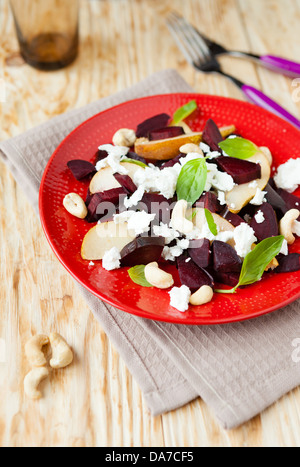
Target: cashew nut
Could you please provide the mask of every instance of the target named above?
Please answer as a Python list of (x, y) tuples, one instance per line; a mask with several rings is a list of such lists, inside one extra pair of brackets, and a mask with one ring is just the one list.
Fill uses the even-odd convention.
[(146, 265), (144, 271), (145, 277), (148, 282), (153, 286), (162, 289), (166, 289), (170, 287), (174, 284), (174, 281), (172, 275), (160, 269), (157, 262), (153, 262)]
[(188, 234), (192, 231), (194, 227), (193, 222), (192, 222), (185, 218), (188, 207), (188, 204), (186, 200), (179, 200), (175, 205), (171, 216), (170, 227), (184, 234)]
[(114, 145), (119, 146), (124, 146), (129, 147), (133, 146), (136, 140), (136, 135), (134, 130), (125, 128), (122, 128), (117, 131), (114, 135), (112, 140)]
[(212, 288), (211, 287), (207, 285), (203, 285), (203, 286), (199, 288), (196, 292), (191, 295), (189, 300), (190, 304), (195, 305), (202, 305), (207, 303), (211, 301), (214, 293)]
[(26, 395), (31, 399), (40, 399), (42, 396), (41, 391), (37, 389), (41, 381), (48, 377), (49, 373), (48, 369), (45, 367), (35, 367), (25, 376), (24, 381), (24, 390)]
[(183, 145), (179, 148), (180, 153), (187, 154), (192, 153), (196, 153), (203, 157), (204, 157), (203, 151), (202, 151), (198, 145), (192, 143), (188, 143)]
[(292, 234), (297, 232), (298, 230), (298, 225), (295, 223), (298, 218), (300, 215), (300, 211), (296, 209), (292, 209), (288, 211), (287, 211), (283, 217), (280, 221), (279, 226), (280, 234), (283, 235), (289, 245), (293, 244), (295, 241), (295, 236)]
[(48, 336), (42, 334), (38, 334), (29, 339), (25, 345), (25, 354), (28, 360), (32, 366), (36, 367), (40, 367), (45, 366), (47, 362), (44, 354), (42, 350), (42, 347), (48, 344), (49, 340)]
[(74, 193), (68, 193), (70, 194), (66, 195), (63, 201), (63, 204), (65, 208), (69, 213), (78, 218), (83, 219), (87, 216), (88, 212), (85, 202), (83, 200), (78, 194)]
[(59, 368), (63, 368), (69, 365), (73, 360), (73, 353), (69, 346), (63, 337), (56, 333), (50, 333), (50, 336), (49, 336), (52, 349), (52, 357), (50, 361), (50, 366), (55, 369)]

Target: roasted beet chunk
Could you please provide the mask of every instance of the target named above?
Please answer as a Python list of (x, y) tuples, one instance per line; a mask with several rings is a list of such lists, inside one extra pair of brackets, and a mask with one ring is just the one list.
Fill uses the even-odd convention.
[(279, 266), (273, 270), (275, 271), (273, 272), (279, 273), (294, 272), (300, 270), (300, 254), (298, 253), (291, 253), (286, 256), (282, 256), (278, 257)]
[(186, 285), (193, 292), (197, 291), (201, 286), (206, 285), (213, 287), (214, 283), (212, 276), (206, 271), (202, 268), (196, 265), (192, 259), (186, 254), (182, 254), (177, 260), (177, 266), (180, 280), (182, 285)]
[(208, 209), (211, 213), (219, 213), (222, 211), (222, 207), (215, 193), (208, 191), (201, 196), (198, 201), (195, 202), (194, 206), (200, 208), (204, 208)]
[(171, 126), (149, 132), (149, 140), (160, 140), (167, 139), (179, 136), (185, 133), (181, 126)]
[(230, 287), (234, 287), (238, 284), (240, 275), (239, 273), (231, 273), (225, 272), (227, 273), (221, 272), (215, 272), (213, 273), (215, 281), (218, 283), (230, 286)]
[(161, 165), (161, 169), (163, 169), (167, 167), (172, 167), (177, 163), (179, 162), (182, 157), (186, 156), (186, 154), (183, 154), (181, 153), (173, 159), (170, 160), (166, 162)]
[(233, 179), (236, 184), (241, 184), (249, 182), (261, 178), (261, 165), (245, 160), (224, 156), (220, 156), (214, 159), (220, 169), (225, 172), (229, 174)]
[(81, 180), (89, 176), (93, 175), (96, 171), (95, 166), (91, 163), (85, 160), (75, 159), (77, 160), (72, 160), (67, 163), (68, 168), (70, 169), (73, 175), (76, 179), (77, 180)]
[(100, 161), (101, 160), (102, 160), (109, 156), (108, 155), (107, 151), (98, 149), (96, 153), (95, 162), (96, 163)]
[(201, 239), (197, 240), (194, 240), (190, 241), (189, 250), (188, 248), (188, 253), (197, 266), (198, 266), (202, 268), (208, 268), (211, 262), (211, 258), (210, 243), (208, 239)]
[(204, 143), (205, 143), (210, 147), (212, 151), (219, 151), (220, 153), (219, 143), (224, 140), (219, 129), (215, 122), (211, 119), (209, 119), (206, 123), (205, 127), (203, 131), (202, 139)]
[(234, 248), (230, 245), (224, 242), (217, 240), (215, 240), (212, 244), (213, 268), (217, 273), (224, 273), (228, 272), (232, 273), (236, 273), (240, 272), (242, 266), (242, 262), (240, 258), (237, 254)]
[(278, 193), (284, 201), (287, 207), (287, 210), (294, 209), (296, 209), (300, 210), (300, 198), (282, 189), (278, 189), (277, 191)]
[(115, 178), (120, 184), (129, 194), (133, 194), (137, 189), (136, 185), (134, 183), (131, 178), (127, 175), (123, 175), (118, 173), (114, 173), (114, 176)]
[(89, 202), (87, 205), (88, 210), (88, 214), (86, 220), (91, 223), (96, 222), (101, 219), (105, 215), (106, 215), (109, 208), (114, 206), (118, 206), (120, 201), (120, 197), (124, 196), (125, 197), (127, 193), (122, 186), (120, 187), (102, 192), (96, 193), (92, 195), (89, 195)]
[(138, 237), (124, 247), (121, 252), (121, 266), (128, 267), (132, 267), (136, 265), (143, 264), (147, 264), (152, 262), (156, 262), (160, 259), (162, 251), (164, 247), (165, 243), (165, 239), (162, 237)]
[(170, 219), (171, 213), (172, 204), (175, 202), (175, 198), (169, 199), (165, 198), (163, 195), (156, 193), (144, 193), (144, 194), (140, 202), (138, 203), (137, 208), (141, 210), (144, 210), (150, 214), (156, 214), (156, 218), (157, 222), (168, 223)]
[[(276, 191), (272, 185), (271, 179), (264, 189), (266, 193), (265, 197), (267, 201), (273, 208), (276, 212), (277, 215), (279, 219), (287, 212), (288, 208), (285, 202), (278, 192)], [(299, 202), (300, 204), (300, 199)]]
[(260, 242), (265, 239), (269, 237), (278, 236), (278, 223), (277, 219), (276, 214), (272, 206), (268, 203), (264, 203), (257, 208), (251, 221), (250, 224), (254, 231), (258, 241)]
[(149, 133), (151, 132), (167, 126), (169, 122), (171, 117), (165, 113), (161, 113), (161, 114), (156, 115), (140, 123), (137, 127), (136, 134), (137, 138), (144, 137), (148, 138)]
[(228, 221), (235, 227), (246, 221), (242, 218), (242, 217), (237, 214), (231, 212), (228, 208), (229, 207), (225, 207), (225, 209), (221, 212), (221, 216)]

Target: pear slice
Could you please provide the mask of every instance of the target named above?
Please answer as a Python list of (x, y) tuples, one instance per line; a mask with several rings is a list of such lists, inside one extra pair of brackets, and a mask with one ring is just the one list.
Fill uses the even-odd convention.
[[(150, 141), (145, 138), (137, 139), (134, 147), (134, 151), (140, 156), (148, 160), (167, 160), (175, 158), (180, 152), (179, 150), (181, 146), (189, 143), (198, 144), (202, 141), (203, 132), (192, 132), (175, 137), (159, 140)], [(220, 128), (220, 131), (223, 137), (225, 137), (231, 134), (235, 131), (235, 127), (232, 125)]]
[[(117, 188), (121, 186), (114, 176), (111, 167), (106, 167), (101, 169), (95, 174), (91, 180), (89, 188), (91, 194)], [(141, 166), (134, 163), (128, 162), (121, 162), (121, 165), (125, 167), (128, 172), (128, 177), (133, 178), (135, 172), (139, 169), (144, 169)]]
[(134, 231), (128, 229), (127, 223), (123, 223), (115, 224), (113, 220), (108, 222), (100, 223), (90, 229), (84, 237), (81, 248), (81, 255), (84, 260), (101, 260), (106, 252), (115, 246), (120, 251), (136, 237)]
[(271, 169), (269, 161), (265, 154), (260, 150), (258, 148), (258, 152), (253, 156), (247, 160), (255, 163), (259, 163), (261, 167), (261, 178), (256, 180), (257, 184), (256, 187), (249, 187), (249, 182), (243, 184), (237, 185), (230, 191), (225, 194), (225, 199), (229, 209), (231, 212), (237, 214), (244, 206), (248, 204), (255, 195), (258, 187), (262, 191), (266, 186), (270, 178), (271, 173)]

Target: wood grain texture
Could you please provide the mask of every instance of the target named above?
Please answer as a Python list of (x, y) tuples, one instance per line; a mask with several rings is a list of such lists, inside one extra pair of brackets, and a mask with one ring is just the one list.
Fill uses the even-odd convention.
[[(296, 389), (240, 428), (229, 431), (221, 429), (210, 410), (200, 398), (180, 409), (161, 416), (152, 417), (145, 404), (139, 388), (77, 291), (73, 281), (53, 255), (45, 239), (38, 219), (2, 161), (0, 173), (0, 342), (6, 346), (0, 353), (0, 446), (86, 446), (164, 446), (168, 447), (185, 446), (300, 446), (300, 388)], [(6, 102), (0, 104), (0, 139), (8, 138), (66, 111), (113, 93), (139, 81), (153, 72), (174, 67), (197, 92), (243, 98), (239, 90), (221, 76), (196, 73), (178, 52), (164, 24), (165, 14), (174, 9), (226, 46), (261, 53), (274, 53), (299, 61), (299, 37), (294, 33), (299, 29), (300, 0), (96, 0), (82, 0), (80, 19), (81, 46), (78, 60), (67, 69), (52, 73), (39, 72), (25, 65), (18, 55), (18, 48), (7, 0), (0, 0), (0, 77), (6, 85)], [(44, 397), (38, 402), (27, 401), (23, 392), (23, 380), (30, 367), (24, 355), (24, 344), (31, 335), (40, 332), (48, 333), (53, 330), (59, 332), (65, 337), (75, 352), (74, 364), (64, 370), (54, 370), (42, 386)], [(295, 98), (297, 89), (290, 80), (243, 60), (225, 57), (221, 59), (225, 70), (232, 72), (240, 79), (259, 87), (295, 114), (300, 115), (300, 103)]]

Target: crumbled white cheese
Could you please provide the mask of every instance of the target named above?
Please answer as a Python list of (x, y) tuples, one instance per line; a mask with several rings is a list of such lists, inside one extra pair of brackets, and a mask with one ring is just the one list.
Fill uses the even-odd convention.
[(219, 201), (221, 205), (226, 205), (225, 193), (222, 191), (218, 191), (218, 198), (217, 198)]
[(243, 258), (251, 251), (253, 243), (254, 243), (258, 240), (257, 239), (254, 234), (254, 230), (247, 224), (245, 223), (241, 223), (240, 225), (236, 227), (233, 233), (233, 237), (235, 242), (235, 248), (238, 255)]
[(176, 239), (176, 245), (171, 247), (165, 246), (162, 253), (162, 257), (166, 260), (173, 261), (183, 253), (183, 251), (189, 248), (189, 240), (187, 239)]
[(110, 144), (106, 144), (99, 146), (98, 150), (103, 150), (109, 153), (107, 157), (97, 162), (96, 167), (97, 171), (105, 167), (111, 167), (114, 173), (119, 173), (124, 175), (129, 174), (127, 170), (124, 166), (120, 164), (122, 158), (128, 154), (129, 148), (121, 146), (114, 146)]
[(257, 223), (259, 224), (264, 222), (265, 220), (265, 218), (263, 212), (260, 210), (259, 210), (254, 217)]
[(161, 236), (165, 238), (165, 243), (166, 245), (170, 244), (173, 240), (179, 237), (180, 237), (180, 233), (166, 224), (161, 222), (159, 226), (155, 225), (153, 228), (153, 233), (158, 236)]
[(126, 197), (123, 202), (124, 202), (124, 206), (128, 209), (134, 206), (136, 206), (143, 197), (145, 192), (144, 189), (143, 185), (142, 185), (137, 188), (137, 189), (130, 197)]
[(277, 187), (285, 190), (291, 193), (297, 189), (298, 185), (300, 185), (300, 158), (294, 159), (290, 158), (287, 162), (283, 164), (278, 167), (277, 172), (274, 177), (274, 180)]
[(173, 287), (169, 293), (170, 297), (170, 305), (178, 310), (178, 311), (183, 312), (187, 311), (189, 307), (189, 300), (191, 295), (191, 291), (190, 290), (186, 285), (182, 285), (181, 287)]
[(89, 264), (89, 266), (93, 266), (96, 264), (92, 261), (90, 261)]
[(283, 254), (284, 255), (288, 255), (288, 245), (287, 240), (284, 239), (282, 245), (282, 247), (279, 253)]
[(204, 190), (205, 191), (209, 191), (212, 187), (216, 188), (216, 189), (224, 192), (231, 191), (235, 185), (233, 178), (228, 174), (225, 172), (221, 172), (219, 171), (217, 166), (214, 164), (209, 163), (207, 166), (208, 171), (207, 176), (206, 184)]
[(268, 193), (265, 191), (263, 191), (259, 188), (257, 188), (255, 195), (251, 201), (250, 200), (250, 204), (259, 206), (265, 202), (266, 202), (265, 195)]
[(210, 148), (209, 145), (206, 144), (202, 142), (200, 144), (200, 149), (205, 153), (206, 153), (210, 152)]
[(120, 264), (121, 256), (119, 250), (115, 247), (113, 247), (105, 253), (103, 257), (102, 264), (103, 268), (109, 271), (120, 268)]
[(119, 224), (121, 222), (127, 222), (128, 228), (129, 230), (133, 230), (137, 236), (138, 235), (149, 232), (150, 227), (150, 223), (155, 219), (155, 214), (149, 214), (145, 211), (136, 211), (130, 210), (132, 211), (125, 211), (119, 214), (114, 214), (114, 220), (115, 224)]
[(177, 181), (181, 169), (181, 165), (178, 163), (171, 167), (167, 167), (161, 170), (155, 166), (147, 167), (144, 169), (138, 169), (133, 176), (133, 180), (137, 187), (143, 186), (144, 192), (154, 192), (159, 193), (168, 199), (173, 197), (176, 189)]
[(207, 158), (210, 159), (210, 160), (215, 158), (221, 156), (221, 153), (217, 151), (210, 151), (212, 152), (208, 152), (206, 155)]

